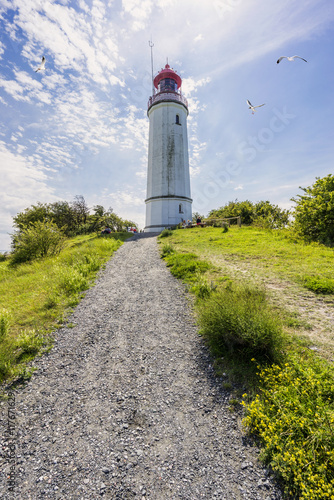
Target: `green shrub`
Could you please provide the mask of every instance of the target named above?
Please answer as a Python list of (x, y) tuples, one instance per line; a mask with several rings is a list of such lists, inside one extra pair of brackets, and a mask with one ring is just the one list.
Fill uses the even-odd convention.
[(258, 436), (263, 446), (261, 454), (263, 460), (269, 463), (275, 473), (284, 481), (286, 494), (291, 498), (306, 500), (334, 499), (334, 377), (333, 368), (315, 357), (302, 359), (295, 355), (282, 367), (276, 365), (263, 369), (259, 375), (261, 391), (250, 404), (243, 403), (246, 408), (246, 417), (243, 422), (250, 432)]
[(3, 262), (7, 260), (8, 256), (7, 252), (0, 252), (0, 262)]
[(174, 232), (170, 229), (165, 229), (161, 232), (160, 237), (160, 238), (165, 237), (171, 236), (173, 233)]
[(265, 291), (249, 285), (239, 286), (230, 284), (225, 288), (214, 293), (206, 300), (198, 304), (199, 310), (199, 320), (202, 335), (206, 338), (213, 349), (217, 352), (228, 353), (239, 359), (249, 362), (253, 357), (265, 363), (280, 359), (284, 336), (281, 322), (269, 306)]
[(308, 289), (316, 293), (323, 294), (333, 294), (334, 292), (334, 279), (328, 279), (330, 278), (309, 276), (304, 278), (303, 282), (303, 286)]
[(318, 241), (329, 246), (333, 246), (334, 242), (334, 175), (330, 174), (323, 178), (316, 177), (316, 181), (313, 185), (306, 188), (301, 188), (304, 194), (291, 199), (296, 205), (294, 212), (294, 229), (308, 241)]
[(61, 230), (52, 222), (45, 222), (37, 221), (29, 223), (30, 224), (13, 235), (12, 236), (13, 241), (12, 244), (13, 250), (11, 256), (11, 264), (16, 264), (26, 262), (35, 259), (59, 254), (63, 247), (64, 246), (65, 238)]

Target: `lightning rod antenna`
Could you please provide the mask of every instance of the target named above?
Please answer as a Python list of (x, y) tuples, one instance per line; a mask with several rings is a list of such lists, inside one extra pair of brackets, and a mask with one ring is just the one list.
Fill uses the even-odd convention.
[(154, 88), (153, 71), (153, 51), (154, 43), (152, 41), (152, 37), (151, 35), (151, 40), (148, 42), (151, 50), (151, 65), (152, 81), (152, 97), (154, 94)]

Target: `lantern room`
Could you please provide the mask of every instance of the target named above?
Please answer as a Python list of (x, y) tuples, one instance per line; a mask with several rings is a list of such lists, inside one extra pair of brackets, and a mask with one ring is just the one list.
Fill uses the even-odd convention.
[(182, 81), (181, 77), (167, 64), (166, 64), (165, 68), (160, 71), (154, 79), (154, 86), (158, 92), (177, 92), (180, 87), (181, 87)]

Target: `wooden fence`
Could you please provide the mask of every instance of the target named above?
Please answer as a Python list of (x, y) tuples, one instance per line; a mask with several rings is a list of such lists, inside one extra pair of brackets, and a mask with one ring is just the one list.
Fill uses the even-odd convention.
[(223, 223), (221, 224), (227, 223), (229, 227), (231, 225), (231, 221), (236, 220), (239, 227), (241, 227), (241, 216), (237, 216), (239, 217), (220, 218), (214, 218), (206, 219), (204, 222), (206, 226), (211, 226), (215, 224), (216, 223)]

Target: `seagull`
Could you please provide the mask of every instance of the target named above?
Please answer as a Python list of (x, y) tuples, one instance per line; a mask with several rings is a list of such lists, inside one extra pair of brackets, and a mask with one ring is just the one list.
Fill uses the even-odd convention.
[(277, 64), (279, 64), (282, 60), (283, 59), (285, 58), (289, 60), (290, 61), (294, 61), (295, 58), (297, 58), (301, 59), (306, 62), (308, 62), (305, 59), (297, 55), (293, 55), (295, 56), (285, 56), (279, 57), (278, 61), (277, 59)]
[(246, 101), (249, 107), (249, 109), (253, 110), (252, 111), (252, 113), (253, 115), (256, 110), (255, 108), (261, 107), (265, 105), (265, 103), (260, 105), (254, 106), (251, 104), (249, 100)]
[(41, 70), (44, 70), (45, 68), (45, 64), (46, 60), (44, 56), (42, 57), (42, 61), (40, 65), (35, 72), (37, 72)]

